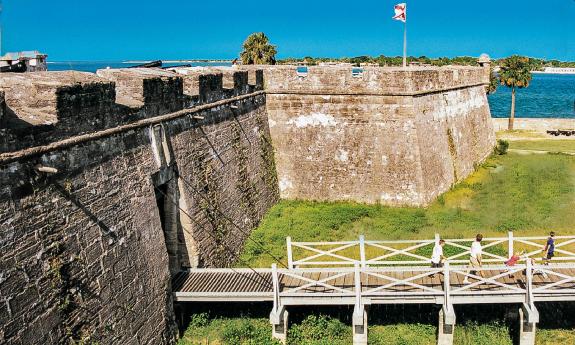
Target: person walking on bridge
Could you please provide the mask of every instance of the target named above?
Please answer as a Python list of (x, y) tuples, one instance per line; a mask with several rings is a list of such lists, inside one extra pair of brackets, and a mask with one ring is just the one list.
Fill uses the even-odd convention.
[(543, 258), (544, 264), (548, 265), (550, 261), (554, 256), (555, 244), (555, 239), (554, 241), (555, 234), (554, 232), (550, 232), (549, 238), (547, 240), (544, 250), (543, 250), (545, 254)]
[(474, 242), (472, 243), (470, 253), (470, 260), (464, 281), (462, 282), (465, 284), (469, 284), (468, 276), (467, 275), (470, 274), (482, 276), (481, 271), (477, 270), (481, 268), (482, 260), (482, 249), (481, 242), (483, 238), (483, 234), (477, 234)]
[[(431, 258), (431, 267), (434, 268), (439, 268), (443, 267), (443, 263), (445, 259), (445, 257), (443, 253), (443, 247), (445, 244), (445, 240), (441, 239), (440, 239), (434, 246)], [(433, 272), (430, 276), (430, 278), (434, 278), (435, 274)]]

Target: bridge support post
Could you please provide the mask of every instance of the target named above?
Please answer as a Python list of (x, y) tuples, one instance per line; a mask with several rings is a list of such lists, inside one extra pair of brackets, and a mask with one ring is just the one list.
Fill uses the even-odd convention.
[(452, 305), (444, 305), (439, 312), (438, 336), (437, 343), (439, 345), (452, 345), (454, 338), (454, 332), (456, 317)]
[(362, 290), (361, 283), (361, 275), (359, 265), (360, 264), (356, 263), (354, 269), (354, 278), (356, 299), (352, 318), (353, 340), (353, 345), (367, 345), (367, 334), (368, 330), (367, 321), (367, 313), (366, 308), (362, 301), (362, 297), (361, 294)]
[(362, 305), (359, 309), (357, 306), (354, 308), (352, 325), (353, 329), (353, 345), (368, 345), (368, 335), (367, 312), (366, 307)]
[(519, 309), (519, 345), (535, 345), (536, 325), (539, 320), (539, 315), (537, 310), (533, 304), (529, 305), (525, 302)]
[(284, 306), (282, 306), (277, 310), (273, 310), (270, 316), (270, 322), (272, 325), (272, 338), (279, 340), (282, 344), (286, 344), (287, 339), (288, 319), (288, 313)]
[[(274, 294), (274, 300), (272, 312), (270, 314), (270, 322), (272, 326), (272, 337), (278, 340), (283, 344), (286, 344), (287, 339), (288, 319), (288, 313), (284, 305), (281, 304), (280, 295), (279, 275), (278, 274), (277, 265), (272, 263), (272, 278)], [(288, 240), (289, 243), (289, 237)]]

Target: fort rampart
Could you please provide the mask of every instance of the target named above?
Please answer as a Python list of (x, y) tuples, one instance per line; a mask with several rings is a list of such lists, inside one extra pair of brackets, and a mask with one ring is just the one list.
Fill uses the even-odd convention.
[(271, 133), (276, 153), (276, 161), (282, 199), (346, 200), (393, 205), (426, 205), (473, 171), (474, 166), (491, 154), (495, 139), (484, 85), (489, 82), (489, 67), (455, 67), (440, 68), (422, 67), (406, 69), (391, 68), (318, 67), (300, 68), (292, 67), (265, 68), (267, 106)]

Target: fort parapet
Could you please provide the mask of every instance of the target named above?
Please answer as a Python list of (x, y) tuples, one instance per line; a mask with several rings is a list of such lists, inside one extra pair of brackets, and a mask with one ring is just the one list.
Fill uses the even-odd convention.
[(135, 69), (101, 70), (96, 74), (73, 72), (0, 74), (0, 344), (52, 344), (70, 342), (173, 344), (176, 337), (170, 278), (187, 267), (226, 267), (236, 260), (249, 233), (281, 195), (286, 198), (359, 201), (397, 205), (425, 205), (466, 175), (492, 151), (494, 138), (484, 86), (488, 81), (487, 69), (463, 67), (402, 69), (310, 67), (304, 72), (295, 66), (234, 68)]

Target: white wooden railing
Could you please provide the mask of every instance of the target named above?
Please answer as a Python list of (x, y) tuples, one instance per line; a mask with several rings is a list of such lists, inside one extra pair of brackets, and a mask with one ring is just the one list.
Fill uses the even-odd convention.
[[(274, 307), (281, 306), (286, 298), (298, 299), (301, 304), (306, 299), (316, 299), (309, 304), (318, 303), (317, 298), (331, 297), (336, 299), (353, 298), (358, 307), (364, 299), (395, 298), (402, 300), (408, 297), (443, 298), (443, 304), (449, 306), (453, 298), (472, 298), (470, 303), (477, 303), (475, 299), (480, 296), (489, 298), (493, 295), (502, 296), (514, 296), (527, 305), (533, 305), (535, 295), (560, 296), (567, 294), (575, 294), (575, 263), (562, 263), (550, 265), (534, 264), (528, 259), (524, 264), (519, 264), (512, 267), (501, 265), (487, 265), (477, 269), (476, 273), (469, 273), (467, 266), (452, 266), (448, 261), (442, 268), (418, 267), (409, 266), (401, 267), (362, 267), (356, 262), (353, 267), (322, 268), (278, 269), (276, 265), (272, 265), (272, 271), (274, 295)], [(431, 275), (437, 275), (440, 279), (433, 282), (427, 278)], [(545, 277), (534, 284), (533, 277), (538, 275)], [(462, 282), (467, 277), (470, 283)]]
[[(287, 249), (288, 265), (289, 269), (308, 267), (324, 267), (328, 266), (337, 267), (358, 265), (362, 268), (377, 266), (404, 265), (422, 265), (429, 264), (431, 258), (416, 251), (428, 246), (430, 256), (434, 245), (440, 239), (438, 234), (435, 239), (427, 240), (411, 240), (367, 241), (361, 235), (357, 241), (322, 242), (293, 242), (289, 236), (287, 240)], [(541, 262), (547, 236), (529, 237), (515, 237), (513, 233), (509, 232), (507, 237), (483, 238), (482, 243), (484, 263), (497, 263), (501, 264), (513, 255), (514, 251), (525, 251), (520, 262), (525, 262), (527, 258)], [(470, 247), (474, 239), (445, 239), (444, 253), (447, 255), (446, 262), (453, 264), (467, 263), (470, 252)], [(575, 236), (555, 236), (555, 256), (552, 261), (575, 261)], [(458, 252), (448, 256), (448, 253), (454, 249)], [(567, 248), (570, 244), (573, 249)], [(499, 251), (494, 250), (499, 247)]]

